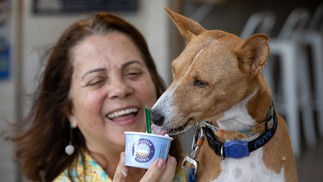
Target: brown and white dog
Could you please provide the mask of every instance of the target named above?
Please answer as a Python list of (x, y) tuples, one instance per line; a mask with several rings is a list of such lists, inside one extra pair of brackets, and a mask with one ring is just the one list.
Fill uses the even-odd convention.
[[(181, 54), (172, 62), (173, 82), (152, 108), (151, 115), (153, 122), (173, 135), (181, 133), (197, 123), (203, 121), (209, 121), (210, 123), (204, 122), (203, 127), (209, 145), (199, 146), (199, 153), (194, 160), (198, 161), (197, 176), (198, 181), (269, 181), (297, 181), (296, 167), (287, 127), (284, 120), (278, 115), (276, 115), (273, 107), (271, 91), (262, 74), (269, 52), (268, 37), (263, 34), (256, 34), (251, 36), (246, 40), (242, 40), (238, 36), (219, 30), (207, 30), (195, 21), (174, 12), (166, 8), (171, 18), (186, 41), (187, 45)], [(233, 147), (229, 148), (232, 143)]]

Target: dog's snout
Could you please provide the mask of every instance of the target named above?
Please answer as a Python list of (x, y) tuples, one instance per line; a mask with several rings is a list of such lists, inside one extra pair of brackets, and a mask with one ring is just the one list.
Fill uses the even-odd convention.
[(164, 116), (162, 114), (155, 110), (152, 110), (151, 113), (151, 118), (154, 124), (159, 125), (157, 126), (161, 126), (163, 124), (164, 120)]

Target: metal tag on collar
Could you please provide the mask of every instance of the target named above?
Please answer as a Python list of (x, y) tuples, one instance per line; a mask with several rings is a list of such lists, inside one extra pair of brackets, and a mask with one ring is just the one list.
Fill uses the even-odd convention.
[(242, 158), (246, 156), (249, 156), (248, 142), (246, 141), (236, 140), (235, 140), (228, 142), (224, 142), (224, 149), (225, 155), (226, 157), (237, 158)]
[(194, 141), (193, 141), (191, 150), (190, 155), (185, 157), (182, 163), (182, 168), (189, 171), (193, 168), (195, 168), (194, 173), (195, 176), (198, 166), (198, 164), (196, 160), (195, 159), (197, 156), (199, 152), (199, 146), (201, 145), (197, 145), (196, 142), (197, 140), (198, 142), (198, 139), (194, 139)]
[(194, 159), (188, 156), (186, 156), (183, 160), (182, 165), (182, 169), (184, 169), (188, 171), (190, 171), (193, 167), (195, 170), (194, 169), (194, 174), (195, 176), (198, 166), (197, 161)]

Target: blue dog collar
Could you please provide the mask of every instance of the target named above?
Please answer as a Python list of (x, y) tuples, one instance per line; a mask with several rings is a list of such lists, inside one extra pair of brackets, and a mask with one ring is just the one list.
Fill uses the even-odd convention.
[(273, 120), (273, 126), (269, 130), (266, 123), (266, 131), (252, 141), (232, 140), (228, 142), (223, 143), (217, 140), (211, 128), (204, 126), (204, 128), (208, 142), (209, 146), (213, 149), (216, 154), (220, 156), (224, 159), (227, 157), (228, 158), (242, 158), (248, 156), (251, 152), (260, 148), (266, 144), (274, 135), (278, 125), (277, 118), (273, 104), (272, 104), (266, 120), (265, 122), (267, 123), (272, 120)]

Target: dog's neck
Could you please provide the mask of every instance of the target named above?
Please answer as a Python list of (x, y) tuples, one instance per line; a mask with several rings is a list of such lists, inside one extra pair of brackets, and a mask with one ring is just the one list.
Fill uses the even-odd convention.
[(251, 98), (255, 95), (256, 91), (254, 93), (247, 97), (247, 98), (236, 104), (234, 106), (224, 113), (223, 117), (219, 119), (216, 123), (219, 127), (220, 128), (224, 130), (238, 130), (249, 129), (255, 126), (256, 126), (257, 122), (248, 114), (247, 104)]
[(269, 108), (272, 102), (271, 94), (266, 85), (260, 85), (257, 89), (240, 102), (236, 104), (224, 113), (223, 117), (216, 121), (216, 125), (220, 128), (224, 130), (229, 130), (233, 131), (238, 130), (250, 129), (263, 122), (264, 122), (267, 116)]

